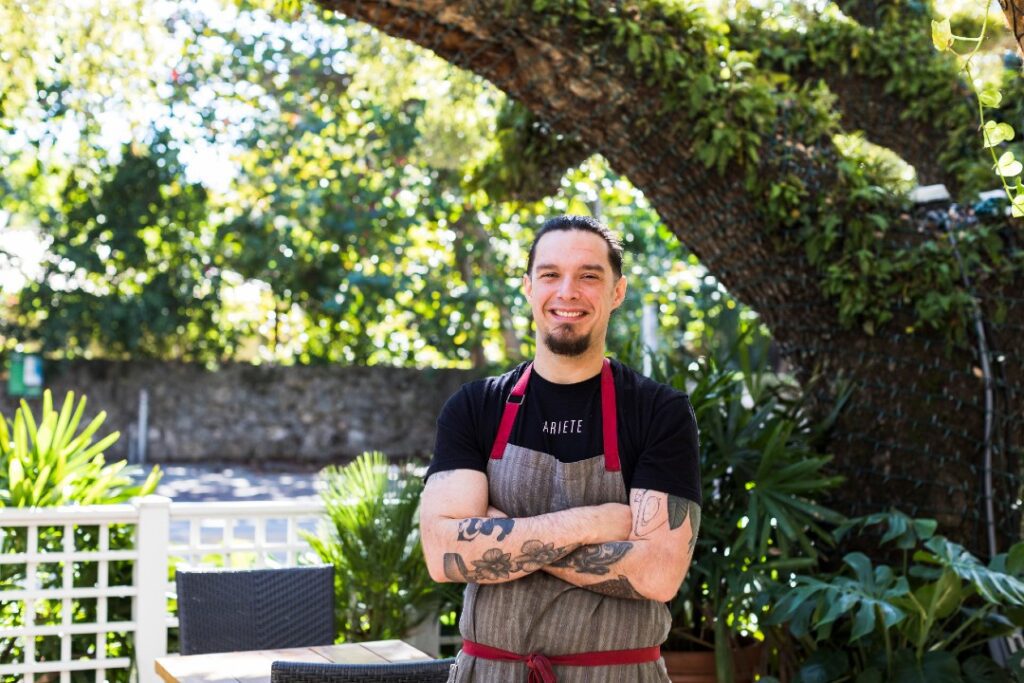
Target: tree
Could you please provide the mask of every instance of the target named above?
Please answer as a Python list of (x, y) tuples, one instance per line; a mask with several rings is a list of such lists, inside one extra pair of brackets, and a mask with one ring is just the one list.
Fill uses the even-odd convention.
[(138, 357), (169, 356), (190, 360), (220, 360), (233, 343), (231, 331), (220, 327), (221, 277), (205, 244), (213, 238), (207, 219), (206, 192), (199, 184), (185, 182), (176, 153), (165, 134), (157, 132), (150, 146), (126, 146), (117, 165), (103, 170), (95, 182), (71, 173), (61, 194), (60, 210), (47, 211), (43, 216), (43, 228), (53, 240), (43, 274), (19, 293), (14, 323), (23, 342), (38, 342), (42, 353), (62, 352), (67, 357), (90, 356), (101, 350), (106, 357)]
[[(770, 16), (721, 18), (692, 5), (648, 0), (629, 3), (320, 0), (321, 5), (421, 45), (493, 82), (566, 140), (600, 152), (645, 195), (672, 231), (733, 294), (759, 312), (806, 386), (816, 377), (821, 407), (826, 409), (840, 379), (852, 380), (857, 392), (831, 438), (839, 470), (851, 478), (839, 501), (849, 513), (900, 505), (913, 515), (935, 515), (952, 537), (986, 554), (989, 518), (998, 548), (1019, 534), (1019, 460), (1024, 424), (1019, 417), (1024, 364), (1015, 332), (1024, 322), (1024, 301), (1012, 294), (1023, 287), (1019, 226), (998, 214), (978, 220), (908, 210), (904, 198), (880, 186), (861, 160), (843, 157), (830, 137), (842, 129), (860, 129), (914, 164), (921, 179), (948, 179), (957, 191), (970, 190), (985, 162), (935, 165), (939, 153), (982, 160), (965, 93), (956, 80), (956, 66), (931, 49), (926, 3), (845, 3), (846, 10), (791, 16), (787, 26)], [(799, 34), (807, 43), (789, 63), (784, 48)]]

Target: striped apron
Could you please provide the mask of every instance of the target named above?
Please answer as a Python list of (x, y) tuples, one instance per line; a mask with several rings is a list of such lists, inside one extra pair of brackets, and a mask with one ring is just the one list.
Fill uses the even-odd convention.
[[(467, 644), (459, 654), (447, 682), (452, 683), (529, 683), (556, 680), (560, 683), (668, 683), (666, 668), (656, 649), (667, 637), (671, 617), (665, 604), (654, 601), (614, 598), (576, 587), (540, 570), (520, 579), (500, 584), (467, 584), (459, 631)], [(578, 507), (614, 502), (627, 504), (627, 494), (619, 466), (615, 398), (610, 364), (606, 359), (601, 378), (604, 455), (566, 464), (548, 454), (507, 443), (518, 408), (524, 398), (532, 366), (528, 366), (509, 397), (487, 469), (490, 504), (512, 517), (526, 517)], [(606, 663), (643, 659), (642, 663)], [(618, 578), (612, 567), (607, 579)], [(625, 657), (616, 655), (616, 651), (628, 651)]]

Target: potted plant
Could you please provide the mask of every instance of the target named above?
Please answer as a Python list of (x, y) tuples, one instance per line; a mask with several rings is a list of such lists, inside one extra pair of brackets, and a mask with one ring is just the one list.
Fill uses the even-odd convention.
[[(815, 499), (841, 480), (824, 472), (830, 457), (820, 454), (816, 447), (850, 394), (846, 390), (825, 420), (812, 420), (799, 390), (780, 382), (767, 370), (765, 360), (753, 363), (749, 345), (741, 337), (726, 360), (708, 356), (682, 372), (661, 379), (688, 393), (698, 421), (703, 495), (702, 524), (691, 568), (676, 598), (670, 604), (674, 622), (664, 651), (672, 680), (693, 683), (702, 680), (728, 682), (750, 681), (766, 655), (758, 640), (760, 599), (770, 585), (794, 571), (815, 566), (821, 547), (834, 545), (828, 528), (842, 521), (842, 516), (818, 503)], [(673, 663), (682, 660), (680, 672), (673, 671)], [(702, 654), (677, 655), (677, 650)], [(705, 678), (698, 677), (697, 671), (706, 671)]]
[(903, 554), (899, 566), (875, 564), (862, 552), (847, 553), (839, 570), (825, 575), (798, 575), (782, 593), (765, 623), (778, 626), (789, 643), (787, 677), (794, 683), (803, 683), (854, 680), (860, 683), (924, 683), (954, 681), (1009, 683), (1017, 678), (988, 658), (987, 640), (1009, 634), (1024, 621), (1024, 542), (1020, 542), (985, 565), (959, 545), (936, 533), (935, 520), (911, 519), (898, 511), (861, 517), (839, 527), (835, 533), (837, 541), (852, 529), (883, 526), (882, 544), (894, 544)]

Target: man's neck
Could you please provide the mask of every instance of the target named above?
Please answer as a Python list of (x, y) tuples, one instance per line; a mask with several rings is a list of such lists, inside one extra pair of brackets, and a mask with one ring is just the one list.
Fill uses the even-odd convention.
[(534, 361), (534, 370), (547, 381), (558, 384), (570, 384), (584, 381), (593, 377), (601, 372), (604, 359), (604, 343), (595, 345), (589, 350), (580, 356), (567, 356), (553, 353), (542, 344), (538, 345)]

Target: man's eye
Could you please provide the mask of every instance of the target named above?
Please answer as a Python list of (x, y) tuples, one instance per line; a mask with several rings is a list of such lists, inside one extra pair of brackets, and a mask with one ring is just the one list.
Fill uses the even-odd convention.
[(551, 278), (555, 277), (555, 273), (544, 273), (539, 276), (542, 278)]

